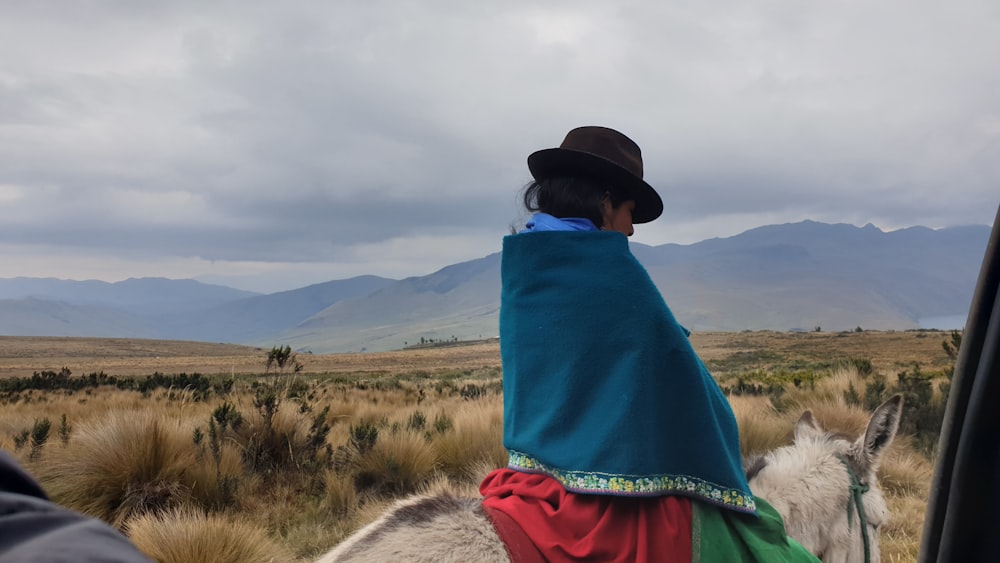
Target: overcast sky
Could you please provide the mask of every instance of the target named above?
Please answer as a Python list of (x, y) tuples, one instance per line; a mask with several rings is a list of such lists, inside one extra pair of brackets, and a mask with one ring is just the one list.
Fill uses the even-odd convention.
[(190, 278), (268, 293), (368, 273), (401, 279), (500, 250), (500, 239), (520, 217), (517, 193), (530, 178), (524, 159), (533, 150), (558, 146), (567, 130), (582, 124), (618, 128), (642, 146), (647, 179), (663, 196), (666, 211), (657, 222), (637, 227), (633, 240), (651, 245), (733, 235), (756, 226), (805, 220), (896, 228), (992, 224), (1000, 199), (1000, 5), (996, 0), (764, 1), (670, 0), (536, 2), (516, 0), (144, 1), (0, 1), (0, 277), (37, 276), (115, 281), (144, 276)]

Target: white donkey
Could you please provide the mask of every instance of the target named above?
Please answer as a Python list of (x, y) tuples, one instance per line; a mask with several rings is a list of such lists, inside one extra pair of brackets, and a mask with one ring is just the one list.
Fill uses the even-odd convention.
[[(755, 494), (768, 500), (782, 516), (788, 533), (824, 561), (879, 562), (878, 527), (887, 520), (888, 509), (875, 477), (882, 454), (897, 433), (902, 407), (902, 396), (896, 395), (875, 410), (864, 433), (855, 440), (823, 431), (815, 422), (810, 411), (805, 412), (796, 425), (794, 443), (746, 462), (751, 488)], [(321, 558), (317, 563), (354, 562), (509, 563), (508, 552), (480, 504), (481, 499), (445, 493), (412, 496), (399, 502), (377, 520), (357, 532)]]
[(888, 520), (888, 507), (875, 477), (882, 455), (898, 430), (903, 403), (902, 395), (895, 395), (874, 411), (863, 434), (856, 439), (823, 431), (807, 410), (796, 424), (794, 445), (780, 448), (752, 462), (748, 474), (754, 494), (767, 499), (782, 516), (787, 533), (824, 561), (877, 563), (880, 559), (877, 529)]

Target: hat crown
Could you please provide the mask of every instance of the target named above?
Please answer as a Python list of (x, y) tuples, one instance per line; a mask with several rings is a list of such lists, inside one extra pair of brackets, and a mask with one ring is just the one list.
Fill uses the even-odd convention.
[(529, 155), (527, 161), (529, 170), (536, 181), (562, 176), (578, 176), (606, 182), (627, 192), (629, 197), (634, 200), (633, 223), (644, 223), (654, 220), (662, 213), (663, 204), (659, 195), (643, 178), (643, 163), (639, 146), (625, 135), (613, 129), (597, 126), (583, 126), (570, 130), (559, 147), (539, 150)]
[(643, 165), (640, 148), (636, 143), (622, 133), (610, 128), (595, 126), (582, 126), (569, 131), (561, 145), (561, 149), (587, 153), (618, 165), (639, 178), (643, 178)]

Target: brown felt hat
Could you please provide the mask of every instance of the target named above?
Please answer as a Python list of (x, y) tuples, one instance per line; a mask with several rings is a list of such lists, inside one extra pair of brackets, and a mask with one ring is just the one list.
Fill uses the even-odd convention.
[(659, 217), (663, 209), (663, 203), (656, 190), (643, 180), (643, 166), (640, 149), (637, 144), (623, 134), (610, 128), (595, 126), (585, 126), (571, 130), (558, 148), (545, 149), (532, 153), (527, 160), (530, 172), (536, 180), (560, 176), (582, 175), (612, 182), (615, 186), (623, 188), (632, 196), (636, 205), (633, 215), (633, 223), (647, 223)]

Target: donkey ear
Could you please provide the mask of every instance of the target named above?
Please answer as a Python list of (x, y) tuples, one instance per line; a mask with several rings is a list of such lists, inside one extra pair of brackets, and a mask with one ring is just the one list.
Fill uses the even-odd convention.
[(822, 430), (816, 422), (813, 417), (811, 410), (805, 410), (795, 425), (794, 439), (797, 443), (801, 439), (822, 434)]
[(863, 440), (860, 462), (864, 465), (865, 471), (873, 471), (877, 470), (882, 455), (897, 433), (901, 417), (903, 402), (903, 396), (897, 393), (877, 408), (870, 418)]

